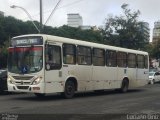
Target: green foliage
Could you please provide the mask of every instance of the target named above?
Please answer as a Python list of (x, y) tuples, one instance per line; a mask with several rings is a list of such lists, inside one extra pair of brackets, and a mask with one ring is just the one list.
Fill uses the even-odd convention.
[[(123, 47), (127, 48), (138, 49), (144, 49), (144, 47), (146, 43), (144, 37), (144, 36), (141, 32), (139, 26), (140, 26), (140, 22), (138, 20), (139, 14), (140, 16), (140, 11), (136, 11), (132, 12), (131, 9), (128, 9), (128, 4), (123, 4), (121, 7), (123, 11), (124, 15), (112, 17), (114, 16), (110, 15), (109, 15), (107, 19), (105, 24), (104, 29), (101, 29), (104, 41), (105, 41), (105, 45), (106, 44)], [(119, 34), (114, 34), (114, 32), (117, 33)]]
[(146, 49), (148, 53), (149, 52), (151, 58), (158, 59), (160, 59), (160, 39), (156, 39), (158, 40), (153, 43), (148, 45)]
[(43, 33), (48, 34), (59, 36), (64, 37), (75, 39), (79, 39), (81, 40), (93, 42), (102, 43), (102, 37), (100, 31), (95, 31), (91, 29), (89, 30), (83, 30), (80, 28), (75, 28), (64, 25), (65, 26), (58, 27), (60, 28), (45, 27), (44, 28)]
[(24, 22), (20, 20), (15, 19), (14, 17), (8, 16), (9, 17), (0, 16), (0, 68), (6, 67), (7, 65), (7, 51), (10, 39), (15, 36), (22, 35), (22, 34), (37, 33), (36, 29), (34, 27), (30, 21)]
[[(7, 65), (7, 51), (9, 44), (10, 39), (15, 36), (27, 34), (35, 34), (39, 33), (37, 31), (33, 25), (31, 21), (24, 22), (20, 20), (16, 19), (15, 18), (10, 16), (6, 17), (0, 16), (0, 68), (2, 67), (6, 67)], [(82, 30), (79, 28), (77, 28), (69, 27), (65, 25), (58, 28), (55, 27), (55, 28), (48, 26), (44, 26), (43, 31), (42, 31), (44, 34), (55, 35), (63, 37), (71, 38), (75, 39), (79, 39), (87, 41), (89, 41), (93, 42), (102, 43), (102, 39), (100, 31), (95, 31), (91, 29), (92, 30)], [(33, 22), (38, 26), (39, 26), (39, 22), (35, 21)]]
[(6, 68), (7, 64), (7, 60), (8, 50), (8, 42), (5, 42), (3, 47), (0, 47), (0, 70), (2, 68)]

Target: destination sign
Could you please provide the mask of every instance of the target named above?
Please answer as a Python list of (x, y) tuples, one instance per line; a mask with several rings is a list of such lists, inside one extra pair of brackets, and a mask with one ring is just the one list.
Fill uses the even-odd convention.
[(24, 38), (20, 38), (12, 39), (11, 42), (11, 46), (14, 46), (12, 47), (16, 46), (20, 46), (33, 45), (42, 45), (43, 43), (43, 39), (40, 37), (22, 37)]

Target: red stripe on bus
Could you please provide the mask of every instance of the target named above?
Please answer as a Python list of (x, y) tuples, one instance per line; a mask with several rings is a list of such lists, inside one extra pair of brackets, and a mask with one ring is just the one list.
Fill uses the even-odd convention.
[(29, 48), (23, 47), (25, 48), (22, 47), (20, 48), (9, 48), (9, 52), (14, 52), (14, 51), (18, 52), (27, 51), (41, 51), (42, 49), (42, 47), (37, 47)]

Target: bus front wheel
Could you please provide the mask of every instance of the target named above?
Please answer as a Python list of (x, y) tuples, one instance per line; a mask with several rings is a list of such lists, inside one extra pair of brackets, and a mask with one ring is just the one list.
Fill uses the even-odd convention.
[(69, 81), (66, 82), (65, 86), (65, 90), (62, 94), (63, 97), (69, 99), (73, 97), (75, 93), (75, 86), (74, 82), (69, 80)]
[(124, 93), (128, 91), (129, 81), (126, 79), (124, 79), (121, 86), (120, 90), (123, 94)]

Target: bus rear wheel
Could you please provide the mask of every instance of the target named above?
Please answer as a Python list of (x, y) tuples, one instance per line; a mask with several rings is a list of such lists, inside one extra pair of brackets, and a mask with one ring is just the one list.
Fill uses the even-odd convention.
[(124, 79), (122, 83), (122, 85), (120, 89), (120, 90), (122, 93), (126, 93), (128, 91), (129, 81), (126, 79)]
[(74, 82), (69, 80), (69, 81), (66, 82), (65, 86), (65, 90), (62, 94), (63, 97), (67, 99), (69, 99), (73, 97), (75, 93), (75, 86)]

